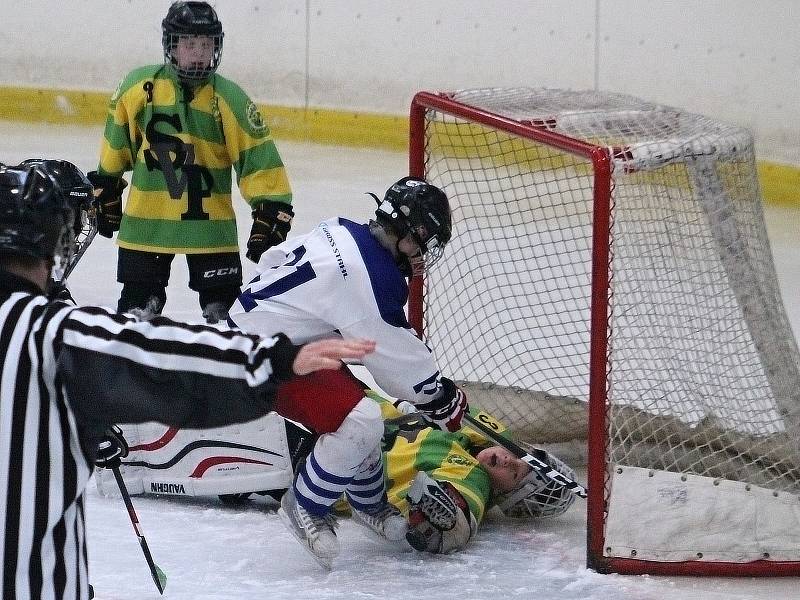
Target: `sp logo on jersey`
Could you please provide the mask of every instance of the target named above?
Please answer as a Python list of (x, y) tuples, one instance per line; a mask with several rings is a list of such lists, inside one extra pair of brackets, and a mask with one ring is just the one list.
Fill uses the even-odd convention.
[(213, 176), (207, 167), (195, 163), (195, 145), (184, 141), (179, 135), (170, 135), (166, 130), (178, 134), (183, 134), (183, 126), (179, 115), (155, 113), (146, 124), (145, 136), (149, 145), (143, 152), (144, 161), (148, 171), (160, 171), (163, 175), (167, 191), (173, 200), (183, 201), (183, 193), (187, 193), (187, 211), (181, 214), (181, 220), (209, 220), (209, 213), (203, 209), (203, 200), (210, 197), (214, 184)]

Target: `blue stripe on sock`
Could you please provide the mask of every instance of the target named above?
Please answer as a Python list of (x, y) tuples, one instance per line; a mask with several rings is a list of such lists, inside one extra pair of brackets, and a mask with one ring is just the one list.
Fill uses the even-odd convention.
[[(335, 475), (329, 472), (320, 466), (315, 457), (315, 453), (313, 451), (308, 458), (308, 462), (310, 462), (313, 470), (318, 477), (328, 483), (335, 485), (345, 486), (349, 484), (353, 477), (344, 477)], [(308, 463), (303, 467), (308, 469)]]
[(334, 501), (341, 495), (345, 488), (345, 486), (337, 486), (334, 490), (326, 487), (321, 487), (310, 480), (308, 476), (305, 472), (301, 472), (299, 477), (302, 477), (304, 483), (311, 492), (320, 497), (329, 499)]
[(347, 489), (347, 493), (358, 498), (367, 498), (379, 495), (385, 492), (383, 486), (375, 487), (363, 489), (353, 489), (352, 487)]
[(378, 482), (383, 480), (384, 476), (383, 470), (381, 467), (368, 477), (364, 478), (355, 478), (352, 480), (353, 484), (364, 485), (373, 485)]
[(321, 504), (317, 503), (303, 495), (295, 488), (295, 497), (298, 504), (308, 512), (316, 516), (326, 516), (330, 511), (332, 504), (330, 505)]
[(362, 512), (369, 512), (375, 510), (384, 506), (388, 501), (387, 497), (385, 493), (381, 494), (380, 499), (372, 501), (368, 503), (364, 503), (359, 500), (349, 491), (346, 494), (351, 507)]

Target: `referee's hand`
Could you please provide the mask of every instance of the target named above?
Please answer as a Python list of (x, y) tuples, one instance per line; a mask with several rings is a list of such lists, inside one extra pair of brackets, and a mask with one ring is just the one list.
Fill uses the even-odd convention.
[(360, 359), (375, 350), (376, 342), (371, 340), (361, 339), (324, 339), (302, 345), (293, 363), (293, 373), (301, 376), (319, 370), (340, 368), (343, 360), (352, 359)]

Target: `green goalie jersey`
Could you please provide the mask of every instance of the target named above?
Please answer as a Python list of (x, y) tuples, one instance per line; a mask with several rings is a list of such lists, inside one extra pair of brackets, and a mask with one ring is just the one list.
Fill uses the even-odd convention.
[(192, 92), (184, 90), (171, 70), (163, 65), (151, 65), (134, 70), (121, 83), (110, 102), (98, 170), (100, 174), (117, 177), (132, 169), (131, 183), (118, 236), (118, 246), (135, 250), (180, 254), (238, 252), (236, 224), (231, 200), (232, 166), (242, 195), (252, 207), (266, 200), (291, 203), (292, 197), (284, 167), (270, 134), (256, 106), (237, 85), (219, 75), (213, 75), (208, 82)]
[[(407, 492), (417, 472), (424, 471), (437, 480), (450, 482), (464, 498), (478, 523), (482, 521), (491, 497), (491, 484), (487, 472), (481, 468), (474, 454), (493, 444), (471, 428), (465, 427), (454, 434), (433, 428), (421, 421), (410, 423), (394, 424), (392, 420), (404, 416), (390, 403), (371, 392), (367, 394), (380, 403), (386, 426), (384, 439), (388, 500), (407, 516), (408, 512)], [(485, 412), (469, 411), (473, 416), (490, 424), (501, 434), (506, 429)]]

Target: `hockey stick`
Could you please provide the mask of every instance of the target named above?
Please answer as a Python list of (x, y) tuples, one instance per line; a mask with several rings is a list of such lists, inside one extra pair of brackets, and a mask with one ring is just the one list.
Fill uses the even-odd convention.
[(470, 425), (477, 429), (495, 443), (507, 449), (530, 466), (534, 470), (545, 478), (557, 482), (566, 488), (572, 493), (582, 498), (586, 498), (588, 490), (577, 482), (550, 466), (547, 462), (533, 455), (514, 442), (501, 436), (467, 412), (463, 418)]
[(154, 582), (160, 594), (163, 595), (166, 584), (167, 578), (163, 571), (154, 562), (145, 538), (140, 529), (140, 525), (129, 494), (118, 466), (111, 468), (121, 493), (129, 515), (132, 525), (137, 536)]

